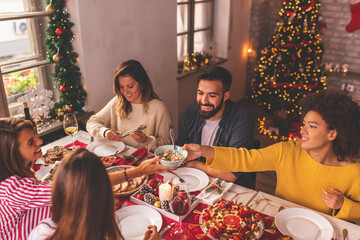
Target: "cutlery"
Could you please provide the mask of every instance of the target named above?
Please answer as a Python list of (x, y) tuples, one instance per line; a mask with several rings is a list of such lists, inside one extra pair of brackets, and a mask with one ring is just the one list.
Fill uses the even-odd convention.
[(170, 132), (170, 136), (173, 146), (173, 150), (175, 155), (179, 154), (177, 152), (177, 150), (175, 146), (175, 140), (174, 142), (175, 136), (174, 131), (171, 127)]
[(145, 129), (146, 127), (146, 125), (141, 125), (138, 127), (133, 129), (126, 132), (121, 135), (122, 139), (123, 138), (129, 135), (131, 132)]
[(174, 222), (169, 224), (160, 232), (160, 236), (162, 236), (170, 229), (176, 224)]
[(178, 178), (182, 184), (183, 183), (186, 181), (183, 179), (177, 174), (171, 171), (168, 171), (173, 174), (177, 177), (178, 177)]
[(343, 240), (346, 240), (348, 233), (347, 229), (345, 227), (342, 232), (343, 234)]
[[(271, 234), (275, 234), (276, 233), (275, 224), (275, 218), (274, 216), (274, 220), (271, 225), (269, 229), (265, 229), (265, 231), (271, 233)], [(283, 207), (285, 206), (280, 206), (279, 210), (278, 208), (278, 213), (286, 208)]]

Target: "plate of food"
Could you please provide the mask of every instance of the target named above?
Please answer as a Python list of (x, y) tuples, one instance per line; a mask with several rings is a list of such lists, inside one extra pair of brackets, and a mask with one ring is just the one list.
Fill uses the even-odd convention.
[[(186, 167), (182, 167), (177, 169), (173, 172), (178, 175), (183, 179), (184, 179), (186, 184), (188, 184), (189, 190), (191, 192), (197, 191), (201, 191), (204, 188), (209, 184), (209, 178), (206, 173), (200, 170), (193, 168)], [(171, 183), (176, 184), (180, 183), (180, 181), (178, 177), (170, 172), (166, 172), (161, 174), (164, 176), (164, 182), (173, 182)]]
[(328, 220), (319, 214), (313, 211), (307, 209), (299, 208), (288, 208), (281, 211), (277, 214), (275, 218), (275, 222), (276, 226), (282, 234), (291, 236), (295, 239), (304, 240), (310, 239), (314, 239), (319, 229), (327, 229), (332, 231), (334, 230), (332, 226)]
[[(64, 146), (55, 146), (55, 147), (48, 149), (44, 155), (41, 158), (44, 164), (53, 164), (57, 161), (59, 161), (65, 156), (73, 149), (69, 148), (65, 148)], [(39, 161), (37, 161), (36, 164), (43, 164)]]
[(115, 212), (116, 217), (120, 231), (124, 239), (133, 240), (142, 240), (146, 231), (147, 231), (147, 226), (152, 225), (157, 226), (157, 229), (160, 230), (163, 222), (162, 217), (159, 212), (149, 207), (141, 205), (134, 205), (130, 206), (124, 207)]
[[(143, 175), (141, 176), (124, 182), (120, 184), (114, 185), (113, 188), (114, 195), (121, 196), (125, 196), (130, 195), (136, 191), (140, 188), (142, 184), (146, 183), (148, 179), (148, 175)], [(134, 168), (134, 166), (126, 165), (117, 165), (119, 166), (115, 166), (107, 168), (108, 173), (118, 172), (119, 171), (123, 171), (124, 169), (128, 170), (129, 169)]]
[(249, 207), (241, 204), (237, 204), (230, 201), (222, 200), (215, 204), (204, 209), (201, 214), (199, 219), (199, 223), (201, 228), (206, 235), (213, 240), (218, 239), (249, 239), (253, 240), (258, 239), (262, 236), (265, 228), (264, 220), (260, 214), (255, 212)]
[(107, 156), (115, 155), (121, 152), (125, 149), (125, 144), (122, 142), (112, 141), (104, 139), (102, 140), (96, 140), (88, 145), (86, 148), (91, 152), (92, 152), (98, 156), (100, 157)]
[(60, 161), (56, 161), (55, 163), (48, 166), (46, 166), (40, 169), (36, 172), (35, 173), (35, 177), (43, 181), (49, 181), (53, 180), (54, 175), (57, 169), (59, 164), (60, 164)]

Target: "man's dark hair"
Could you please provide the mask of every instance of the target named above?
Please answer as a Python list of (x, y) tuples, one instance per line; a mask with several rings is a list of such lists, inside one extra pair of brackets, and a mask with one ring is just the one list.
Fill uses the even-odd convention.
[(221, 81), (225, 92), (229, 91), (232, 83), (232, 76), (230, 72), (224, 68), (219, 66), (216, 66), (204, 71), (198, 78), (198, 83), (200, 80), (217, 81)]

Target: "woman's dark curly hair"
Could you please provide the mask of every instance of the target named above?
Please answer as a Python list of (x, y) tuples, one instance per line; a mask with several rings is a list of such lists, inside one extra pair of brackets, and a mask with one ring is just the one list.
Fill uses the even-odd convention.
[(313, 93), (308, 95), (299, 102), (302, 109), (303, 118), (309, 111), (314, 111), (321, 115), (327, 124), (330, 130), (336, 129), (337, 133), (337, 137), (333, 142), (333, 149), (338, 158), (338, 161), (344, 161), (346, 157), (358, 157), (360, 148), (360, 106), (352, 100), (348, 93), (340, 90), (331, 89), (321, 91), (318, 93)]

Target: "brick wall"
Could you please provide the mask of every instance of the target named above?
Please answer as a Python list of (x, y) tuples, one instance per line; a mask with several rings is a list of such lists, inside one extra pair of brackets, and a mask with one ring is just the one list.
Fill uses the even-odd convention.
[[(350, 33), (345, 30), (346, 25), (350, 22), (351, 18), (350, 7), (350, 0), (322, 0), (322, 6), (320, 10), (328, 29), (323, 29), (323, 38), (325, 50), (323, 58), (323, 63), (327, 65), (327, 70), (328, 84), (329, 88), (340, 88), (344, 84), (354, 86), (354, 91), (351, 93), (356, 100), (360, 102), (360, 30)], [(256, 65), (261, 51), (270, 39), (275, 28), (276, 24), (279, 19), (278, 13), (281, 8), (283, 0), (252, 0), (251, 14), (250, 43), (254, 52), (249, 55), (247, 71), (247, 89), (249, 89), (251, 80), (254, 76), (254, 68)], [(340, 73), (343, 68), (348, 68), (348, 74), (332, 73), (330, 71), (337, 71), (337, 67)]]

